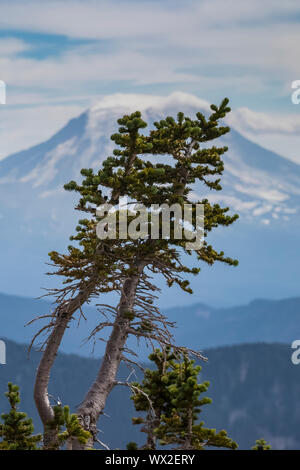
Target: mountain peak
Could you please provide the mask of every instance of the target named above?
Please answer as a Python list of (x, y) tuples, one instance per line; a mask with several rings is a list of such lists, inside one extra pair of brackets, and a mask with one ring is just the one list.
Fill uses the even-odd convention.
[(181, 106), (186, 108), (190, 106), (199, 109), (209, 110), (209, 103), (206, 101), (201, 99), (194, 95), (185, 92), (177, 91), (166, 96), (162, 96), (145, 94), (134, 94), (118, 93), (105, 96), (97, 102), (94, 106), (90, 108), (90, 113), (96, 113), (103, 110), (115, 110), (121, 115), (124, 109), (129, 112), (133, 112), (137, 110), (144, 111), (150, 110), (162, 111), (166, 109), (176, 107), (179, 112)]
[[(112, 153), (114, 145), (109, 136), (118, 130), (117, 118), (125, 114), (139, 109), (148, 123), (162, 118), (167, 114), (175, 115), (180, 110), (193, 115), (199, 110), (209, 112), (209, 105), (206, 101), (187, 93), (178, 91), (166, 96), (119, 93), (103, 97), (91, 108), (72, 120), (62, 129), (46, 142), (8, 157), (0, 162), (0, 193), (2, 188), (7, 192), (8, 185), (15, 184), (19, 185), (23, 193), (27, 190), (32, 195), (32, 186), (39, 193), (35, 197), (44, 198), (61, 188), (66, 181), (80, 178), (80, 169), (84, 167), (99, 168), (103, 160)], [(250, 218), (257, 217), (266, 225), (278, 219), (288, 220), (298, 212), (300, 193), (300, 167), (294, 163), (248, 140), (233, 129), (230, 133), (220, 140), (220, 144), (226, 144), (230, 150), (224, 155), (225, 169), (222, 181), (224, 190), (219, 193), (206, 193), (201, 185), (196, 185), (194, 189), (195, 200), (208, 196), (212, 202), (230, 205), (233, 210), (241, 213)]]

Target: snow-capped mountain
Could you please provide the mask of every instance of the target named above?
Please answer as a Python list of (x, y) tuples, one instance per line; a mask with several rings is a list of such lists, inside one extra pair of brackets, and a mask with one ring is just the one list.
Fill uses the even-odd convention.
[[(23, 294), (37, 292), (39, 285), (45, 285), (45, 281), (34, 288), (37, 279), (35, 273), (45, 269), (41, 262), (46, 260), (47, 249), (62, 249), (67, 243), (67, 237), (73, 233), (76, 221), (80, 215), (73, 210), (74, 195), (63, 191), (63, 184), (73, 179), (80, 180), (80, 168), (98, 168), (103, 160), (111, 154), (114, 145), (109, 136), (118, 129), (117, 119), (124, 114), (139, 109), (148, 123), (169, 115), (176, 115), (179, 110), (193, 117), (197, 111), (209, 112), (208, 103), (192, 95), (176, 92), (163, 99), (151, 96), (118, 94), (103, 99), (92, 108), (68, 122), (66, 126), (47, 141), (33, 147), (10, 156), (0, 162), (0, 220), (1, 224), (0, 243), (5, 247), (1, 263), (9, 279), (0, 290)], [(251, 252), (251, 243), (256, 254), (268, 252), (271, 270), (275, 268), (273, 257), (284, 262), (283, 243), (279, 237), (284, 237), (292, 250), (294, 237), (299, 234), (300, 166), (251, 142), (233, 129), (223, 140), (230, 150), (224, 155), (225, 169), (223, 180), (223, 191), (206, 193), (201, 185), (194, 188), (196, 194), (209, 197), (212, 202), (218, 202), (230, 206), (233, 211), (240, 213), (240, 220), (235, 228), (225, 229), (220, 235), (220, 243), (228, 247), (230, 255), (239, 257), (246, 242)], [(282, 296), (295, 294), (294, 290), (277, 294)], [(21, 284), (12, 289), (12, 279)], [(247, 264), (248, 279), (252, 272)], [(251, 262), (252, 255), (248, 252), (247, 260)], [(254, 291), (253, 297), (261, 294)], [(29, 274), (28, 262), (32, 268)], [(237, 249), (237, 255), (232, 248)], [(238, 300), (244, 301), (247, 297)]]
[[(114, 145), (109, 136), (118, 129), (117, 120), (122, 114), (138, 109), (142, 110), (144, 118), (151, 122), (168, 114), (175, 115), (180, 108), (192, 116), (199, 110), (208, 112), (209, 107), (206, 102), (191, 95), (177, 92), (162, 100), (158, 101), (148, 96), (130, 95), (116, 95), (113, 100), (104, 100), (71, 121), (59, 132), (46, 142), (8, 157), (0, 162), (0, 188), (7, 190), (7, 186), (17, 185), (22, 194), (29, 189), (45, 204), (51, 206), (51, 198), (61, 192), (63, 184), (70, 179), (79, 177), (79, 170), (83, 167), (99, 167), (101, 163), (112, 151)], [(234, 130), (223, 139), (230, 148), (225, 157), (225, 171), (223, 181), (224, 192), (209, 195), (212, 201), (228, 203), (233, 209), (248, 215), (258, 216), (263, 215), (265, 222), (271, 218), (277, 218), (298, 212), (300, 196), (300, 166), (249, 141)]]

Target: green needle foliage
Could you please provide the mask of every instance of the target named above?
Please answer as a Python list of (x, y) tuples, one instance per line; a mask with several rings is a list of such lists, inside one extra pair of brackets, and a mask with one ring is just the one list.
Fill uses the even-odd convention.
[[(133, 424), (144, 424), (142, 431), (147, 433), (147, 443), (143, 448), (156, 449), (158, 438), (161, 445), (174, 445), (176, 449), (196, 449), (201, 450), (209, 446), (236, 449), (237, 445), (227, 434), (224, 430), (217, 433), (215, 429), (203, 428), (204, 423), (197, 421), (203, 406), (213, 401), (206, 397), (201, 397), (202, 393), (207, 392), (209, 382), (198, 384), (198, 377), (201, 367), (194, 365), (194, 361), (183, 355), (180, 361), (169, 349), (162, 352), (157, 350), (148, 357), (156, 366), (155, 370), (146, 369), (142, 384), (132, 383), (134, 393), (131, 397), (137, 411), (147, 411), (146, 418), (133, 418)], [(133, 443), (129, 443), (131, 448)]]
[[(228, 216), (229, 207), (222, 208), (217, 204), (210, 204), (207, 198), (196, 201), (190, 198), (192, 190), (191, 184), (199, 181), (210, 190), (221, 190), (220, 178), (224, 169), (222, 157), (228, 147), (201, 147), (206, 143), (218, 138), (229, 132), (229, 127), (220, 125), (219, 121), (230, 111), (226, 97), (219, 107), (211, 105), (212, 112), (208, 119), (199, 111), (194, 120), (180, 112), (176, 118), (169, 116), (162, 120), (154, 123), (154, 129), (145, 135), (146, 123), (139, 112), (124, 116), (118, 120), (119, 132), (110, 136), (117, 146), (98, 171), (91, 169), (81, 169), (83, 180), (81, 184), (72, 181), (64, 186), (66, 190), (78, 192), (80, 199), (76, 209), (88, 213), (89, 217), (80, 220), (76, 229), (77, 234), (70, 238), (77, 244), (68, 246), (68, 253), (62, 255), (54, 251), (50, 253), (51, 260), (58, 269), (55, 274), (63, 276), (66, 284), (73, 283), (82, 291), (92, 280), (95, 285), (93, 294), (118, 290), (124, 279), (134, 273), (136, 259), (145, 259), (147, 268), (163, 273), (169, 286), (176, 283), (184, 290), (192, 294), (189, 282), (181, 277), (181, 273), (199, 274), (199, 267), (189, 268), (181, 263), (178, 249), (182, 249), (191, 256), (191, 251), (185, 250), (186, 238), (177, 239), (173, 236), (171, 220), (171, 235), (169, 239), (122, 240), (118, 238), (99, 240), (96, 234), (96, 224), (105, 217), (96, 216), (96, 208), (106, 203), (117, 205), (121, 196), (127, 196), (129, 200), (144, 204), (148, 209), (152, 204), (177, 203), (181, 205), (200, 203), (204, 205), (204, 237), (214, 228), (220, 225), (229, 226), (237, 219), (237, 215)], [(223, 251), (218, 252), (205, 240), (203, 246), (196, 253), (198, 258), (211, 266), (216, 260), (231, 265), (237, 265), (238, 261), (224, 255)], [(147, 159), (147, 155), (151, 157), (151, 161)], [(119, 210), (115, 215), (119, 218)], [(132, 221), (129, 216), (128, 224)]]
[(18, 411), (18, 405), (20, 402), (20, 396), (19, 387), (8, 382), (8, 392), (5, 394), (9, 401), (11, 409), (10, 409), (9, 413), (5, 413), (1, 415), (4, 424), (0, 424), (0, 450), (38, 450), (37, 446), (42, 439), (42, 435), (32, 435), (34, 431), (33, 423), (31, 418), (27, 418), (27, 414)]
[[(141, 385), (137, 382), (132, 383), (132, 388), (135, 392), (131, 397), (134, 403), (136, 411), (146, 411), (148, 415), (144, 418), (140, 417), (132, 419), (133, 424), (143, 424), (141, 431), (147, 433), (147, 442), (144, 447), (148, 449), (155, 449), (157, 444), (157, 438), (155, 430), (160, 424), (162, 415), (167, 416), (171, 416), (173, 407), (171, 401), (171, 393), (168, 386), (176, 380), (175, 360), (176, 356), (171, 351), (169, 347), (162, 351), (156, 349), (149, 357), (150, 361), (154, 363), (157, 368), (151, 369), (146, 369), (144, 373), (144, 377)], [(141, 390), (143, 393), (138, 392)]]
[(78, 418), (76, 414), (70, 414), (69, 406), (63, 406), (58, 405), (53, 407), (54, 415), (54, 420), (48, 425), (50, 429), (55, 429), (57, 434), (56, 447), (58, 449), (62, 446), (69, 440), (75, 438), (81, 443), (85, 445), (91, 436), (89, 432), (84, 430), (79, 423)]
[(263, 439), (258, 439), (260, 440), (256, 440), (255, 446), (252, 447), (252, 450), (271, 450), (271, 446)]

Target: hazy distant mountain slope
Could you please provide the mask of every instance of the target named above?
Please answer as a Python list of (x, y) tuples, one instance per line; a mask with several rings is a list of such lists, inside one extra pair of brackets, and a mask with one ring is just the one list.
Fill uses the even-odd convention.
[[(43, 273), (48, 269), (45, 264), (49, 250), (64, 250), (81, 214), (73, 210), (75, 195), (63, 191), (63, 184), (72, 179), (80, 179), (80, 168), (85, 167), (99, 167), (104, 158), (110, 155), (114, 145), (109, 136), (117, 130), (118, 116), (140, 108), (146, 120), (152, 122), (168, 114), (175, 115), (180, 109), (193, 116), (199, 109), (207, 113), (207, 103), (194, 96), (183, 93), (174, 93), (168, 97), (161, 99), (136, 95), (118, 95), (113, 99), (104, 99), (95, 106), (71, 121), (59, 132), (44, 143), (10, 156), (0, 162), (0, 244), (3, 248), (1, 262), (4, 275), (0, 287), (2, 291), (24, 295), (38, 295), (41, 287), (55, 285), (55, 279), (45, 279)], [(228, 205), (240, 214), (240, 220), (232, 227), (217, 231), (208, 238), (231, 256), (240, 259), (240, 266), (236, 269), (223, 265), (212, 270), (205, 268), (198, 281), (194, 281), (196, 300), (221, 305), (247, 301), (256, 297), (280, 297), (297, 295), (300, 258), (298, 243), (300, 228), (298, 211), (300, 199), (300, 166), (247, 140), (233, 129), (222, 141), (230, 148), (224, 157), (225, 167), (222, 192), (208, 192), (202, 186), (196, 185), (193, 190), (198, 197), (208, 196), (211, 201)], [(178, 292), (164, 297), (164, 305), (192, 302), (190, 298)]]
[(249, 343), (261, 341), (266, 342), (282, 342), (291, 344), (296, 339), (300, 338), (300, 298), (293, 298), (276, 301), (260, 299), (253, 301), (248, 304), (227, 308), (213, 309), (209, 307), (196, 304), (185, 308), (170, 309), (168, 312), (169, 317), (178, 319), (179, 327), (177, 333), (178, 342), (183, 343), (188, 339), (189, 345), (195, 348), (201, 348), (244, 343)]
[[(22, 297), (12, 296), (4, 294), (0, 294), (0, 338), (8, 338), (21, 343), (29, 343), (35, 334), (45, 322), (45, 320), (40, 320), (30, 325), (25, 325), (36, 317), (50, 313), (54, 307), (49, 301)], [(62, 351), (69, 353), (75, 353), (88, 356), (91, 352), (92, 348), (91, 344), (83, 344), (91, 329), (95, 327), (99, 318), (99, 314), (96, 308), (90, 307), (84, 307), (84, 311), (89, 321), (86, 325), (84, 321), (81, 321), (79, 329), (76, 321), (71, 322), (71, 328), (67, 330), (62, 343)], [(45, 338), (42, 334), (40, 341)]]
[[(213, 398), (213, 404), (204, 407), (201, 417), (208, 426), (227, 430), (230, 436), (238, 442), (241, 448), (250, 448), (256, 439), (263, 437), (272, 443), (273, 449), (300, 449), (300, 430), (299, 426), (300, 414), (299, 400), (300, 386), (300, 366), (295, 366), (290, 362), (291, 350), (289, 345), (277, 344), (253, 344), (205, 350), (210, 362), (203, 364), (201, 379), (209, 380), (211, 384), (206, 395)], [(64, 404), (69, 404), (74, 410), (81, 400), (88, 386), (93, 379), (99, 366), (99, 361), (76, 356), (59, 354), (53, 372), (50, 389), (52, 395), (61, 399)], [(0, 366), (0, 411), (7, 410), (7, 403), (4, 394), (8, 381), (12, 381), (21, 385), (22, 395), (22, 409), (35, 418), (36, 430), (40, 430), (39, 420), (33, 403), (32, 392), (35, 370), (39, 356), (34, 351), (29, 362), (27, 358), (27, 347), (7, 341), (7, 366)], [(144, 434), (138, 431), (138, 426), (131, 425), (131, 417), (136, 415), (129, 398), (129, 390), (125, 387), (115, 388), (109, 399), (106, 412), (110, 417), (103, 417), (99, 423), (99, 427), (103, 432), (100, 438), (112, 448), (124, 448), (129, 441), (144, 442)], [(128, 368), (122, 366), (119, 377), (126, 378), (129, 372)]]
[[(293, 298), (279, 301), (257, 300), (245, 305), (229, 308), (215, 309), (203, 304), (198, 304), (170, 309), (165, 312), (171, 321), (176, 321), (177, 327), (174, 331), (177, 344), (188, 346), (200, 350), (208, 348), (234, 344), (261, 342), (282, 342), (290, 344), (296, 339), (300, 338), (300, 298)], [(51, 306), (48, 302), (0, 294), (0, 338), (5, 337), (18, 342), (29, 342), (40, 326), (40, 322), (24, 328), (25, 323), (29, 321), (36, 315), (49, 313)], [(87, 356), (91, 354), (93, 343), (83, 344), (84, 340), (100, 320), (100, 315), (95, 307), (86, 307), (84, 311), (88, 321), (81, 320), (80, 327), (77, 329), (77, 320), (73, 321), (64, 338), (61, 350), (68, 353), (75, 353)], [(135, 341), (131, 339), (130, 346), (137, 351), (140, 359), (144, 360), (150, 352), (142, 343), (138, 349)], [(104, 350), (104, 345), (103, 341), (97, 341), (95, 348), (95, 357), (102, 355)]]

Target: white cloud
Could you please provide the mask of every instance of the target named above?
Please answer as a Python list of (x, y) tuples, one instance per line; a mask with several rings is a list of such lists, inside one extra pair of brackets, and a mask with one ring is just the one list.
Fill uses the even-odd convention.
[(281, 113), (268, 113), (258, 112), (245, 107), (237, 109), (229, 115), (228, 120), (229, 124), (240, 130), (264, 134), (269, 133), (295, 134), (300, 132), (300, 114), (293, 114), (285, 115)]
[(16, 57), (1, 57), (0, 63), (2, 78), (9, 85), (20, 87), (34, 87), (41, 90), (49, 88), (68, 91), (70, 87), (78, 93), (88, 87), (88, 83), (94, 84), (98, 81), (131, 81), (138, 85), (161, 83), (195, 82), (198, 78), (196, 74), (175, 71), (179, 64), (178, 58), (166, 61), (164, 57), (155, 56), (150, 58), (140, 52), (132, 51), (119, 51), (109, 55), (101, 52), (96, 53), (94, 48), (77, 48), (71, 52), (67, 52), (63, 56), (44, 60), (36, 60), (32, 58)]
[[(237, 197), (223, 194), (214, 194), (212, 192), (204, 196), (208, 198), (211, 203), (216, 204), (223, 204), (227, 205), (234, 211), (249, 212), (257, 206), (258, 201), (249, 200), (247, 201), (242, 200)], [(196, 193), (192, 193), (192, 199), (199, 202), (203, 197)]]
[[(199, 33), (202, 28), (232, 26), (242, 21), (247, 25), (252, 22), (273, 20), (285, 15), (296, 15), (299, 11), (299, 3), (295, 0), (287, 0), (283, 2), (278, 0), (243, 2), (236, 0), (218, 0), (188, 1), (178, 5), (167, 2), (150, 2), (126, 1), (112, 2), (100, 0), (88, 0), (84, 2), (77, 0), (46, 0), (42, 2), (35, 0), (29, 0), (25, 3), (21, 0), (12, 2), (7, 0), (1, 0), (2, 24), (7, 28), (15, 28), (67, 35), (71, 37), (94, 38), (131, 37), (160, 34), (165, 37), (172, 32), (179, 41), (191, 38), (194, 31)], [(191, 33), (189, 35), (177, 34), (183, 31)]]
[(39, 198), (43, 199), (51, 197), (54, 197), (64, 193), (64, 189), (63, 187), (59, 187), (52, 190), (49, 190), (43, 191), (39, 194)]
[(30, 49), (30, 46), (24, 41), (12, 37), (10, 38), (1, 38), (0, 41), (0, 56), (13, 56), (16, 54), (26, 51)]
[(270, 220), (268, 219), (262, 219), (262, 223), (265, 225), (270, 225)]
[(165, 108), (173, 105), (178, 106), (182, 105), (186, 107), (190, 106), (197, 107), (200, 109), (210, 110), (210, 106), (208, 102), (194, 95), (178, 91), (165, 96), (163, 96), (144, 94), (139, 94), (127, 93), (129, 94), (120, 93), (104, 96), (90, 109), (93, 114), (100, 110), (113, 108), (118, 109), (126, 108), (128, 110), (134, 111), (138, 109), (142, 111), (151, 108), (162, 110)]
[(259, 216), (267, 213), (271, 211), (273, 207), (271, 206), (273, 205), (264, 205), (254, 210), (253, 213), (254, 216)]
[[(1, 0), (2, 26), (8, 28), (66, 35), (73, 38), (103, 39), (110, 42), (111, 48), (108, 54), (102, 42), (86, 46), (79, 46), (46, 60), (27, 59), (19, 57), (14, 60), (2, 58), (0, 65), (4, 80), (17, 86), (56, 87), (61, 89), (78, 88), (83, 81), (86, 88), (89, 81), (106, 80), (130, 80), (139, 85), (163, 83), (196, 82), (204, 89), (226, 85), (233, 87), (242, 86), (249, 94), (270, 85), (270, 73), (277, 72), (277, 78), (293, 80), (298, 69), (295, 53), (299, 28), (297, 23), (280, 21), (278, 17), (300, 13), (299, 3), (292, 1), (280, 2), (276, 0), (263, 2), (256, 0), (249, 2), (227, 1), (221, 0), (191, 1), (178, 6), (169, 3), (124, 1), (120, 2), (96, 1), (44, 1), (10, 2)], [(206, 66), (215, 66), (217, 70), (207, 74)], [(227, 69), (225, 74), (217, 73), (221, 66)], [(239, 66), (239, 74), (236, 70), (235, 66)]]

